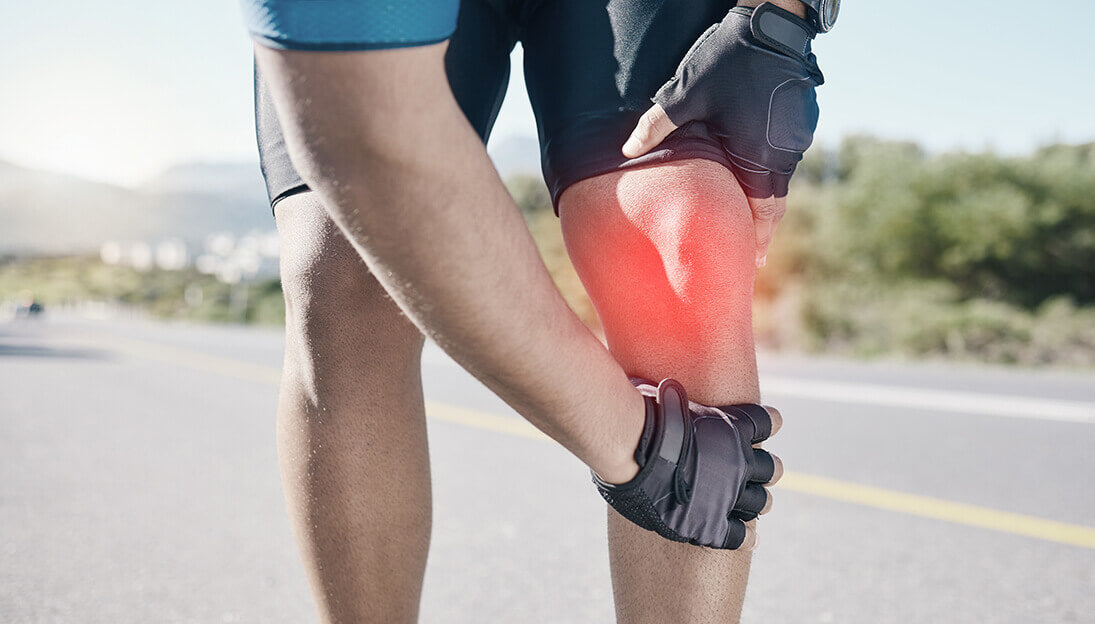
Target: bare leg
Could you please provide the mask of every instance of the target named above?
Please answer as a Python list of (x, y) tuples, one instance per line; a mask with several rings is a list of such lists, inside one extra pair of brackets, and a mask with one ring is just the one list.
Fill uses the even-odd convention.
[[(754, 228), (749, 205), (734, 177), (722, 166), (706, 160), (690, 160), (655, 167), (611, 173), (580, 182), (562, 194), (560, 209), (567, 249), (604, 325), (610, 350), (628, 373), (657, 381), (667, 376), (679, 380), (697, 402), (715, 405), (760, 401), (751, 324), (752, 289), (754, 274)], [(750, 566), (750, 553), (712, 550), (667, 541), (628, 522), (610, 509), (608, 527), (612, 575), (619, 622), (738, 622)]]
[(287, 309), (285, 362), (278, 413), (278, 449), (290, 518), (320, 616), (323, 622), (416, 622), (431, 525), (431, 492), (420, 371), (422, 335), (394, 304), (311, 192), (286, 198), (276, 206), (282, 249), (281, 269)]

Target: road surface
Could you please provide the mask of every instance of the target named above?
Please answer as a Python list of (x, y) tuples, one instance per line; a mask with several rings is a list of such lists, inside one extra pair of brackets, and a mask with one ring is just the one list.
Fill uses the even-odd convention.
[[(273, 423), (282, 341), (276, 330), (69, 319), (0, 323), (0, 622), (315, 622), (284, 511), (276, 461)], [(783, 458), (790, 472), (775, 492), (776, 509), (763, 520), (743, 621), (752, 623), (1095, 622), (1095, 375), (919, 364), (847, 362), (787, 357), (761, 357), (764, 398), (784, 410), (787, 425), (769, 447)], [(612, 611), (602, 504), (581, 464), (538, 434), (434, 347), (424, 357), (434, 477), (435, 521), (421, 615), (424, 623), (611, 622)]]

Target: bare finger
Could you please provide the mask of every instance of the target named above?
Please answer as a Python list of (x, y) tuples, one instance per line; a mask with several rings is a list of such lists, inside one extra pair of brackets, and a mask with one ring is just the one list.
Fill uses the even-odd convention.
[(648, 152), (660, 143), (678, 127), (669, 119), (661, 105), (655, 104), (643, 114), (634, 130), (622, 148), (622, 153), (629, 158), (636, 158)]
[(766, 483), (766, 485), (774, 485), (781, 479), (784, 474), (784, 467), (781, 459), (777, 456), (771, 455), (773, 462), (773, 471), (772, 475)]
[(766, 265), (768, 250), (772, 239), (786, 211), (786, 197), (779, 198), (772, 197), (762, 199), (747, 198), (754, 216), (756, 244), (756, 267), (760, 268)]
[(764, 506), (759, 513), (761, 515), (767, 514), (771, 510), (773, 503), (774, 499), (768, 487), (763, 487), (767, 495), (766, 502)]

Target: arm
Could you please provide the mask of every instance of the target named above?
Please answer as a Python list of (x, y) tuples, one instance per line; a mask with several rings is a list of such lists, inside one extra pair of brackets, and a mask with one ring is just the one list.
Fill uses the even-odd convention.
[(332, 217), (403, 311), (458, 361), (527, 418), (609, 481), (628, 481), (638, 469), (632, 454), (643, 426), (645, 405), (619, 366), (566, 305), (553, 284), (525, 226), (478, 139), (454, 101), (443, 68), (444, 43), (425, 47), (350, 53), (295, 52), (256, 47), (256, 58), (270, 85), (295, 165), (321, 198)]

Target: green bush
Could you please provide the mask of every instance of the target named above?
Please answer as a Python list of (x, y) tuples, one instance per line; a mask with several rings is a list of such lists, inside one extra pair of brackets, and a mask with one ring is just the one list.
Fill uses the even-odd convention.
[(963, 299), (979, 297), (1009, 302), (1030, 310), (1052, 297), (1067, 294), (1080, 304), (1095, 304), (1095, 150), (1090, 146), (1056, 146), (1023, 158), (1004, 158), (990, 154), (952, 154), (930, 157), (906, 144), (855, 139), (847, 141), (839, 154), (841, 176), (828, 200), (818, 207), (806, 266), (814, 269), (812, 277), (865, 276), (886, 281), (943, 279), (955, 285)]
[[(279, 279), (270, 279), (258, 282), (228, 285), (193, 270), (173, 271), (158, 270), (140, 271), (130, 267), (104, 264), (94, 257), (19, 258), (0, 261), (0, 301), (17, 299), (22, 291), (30, 291), (47, 310), (54, 307), (91, 301), (116, 303), (143, 310), (158, 318), (185, 319), (203, 321), (278, 324), (284, 322), (284, 306)], [(187, 296), (189, 289), (192, 295), (189, 301)]]

